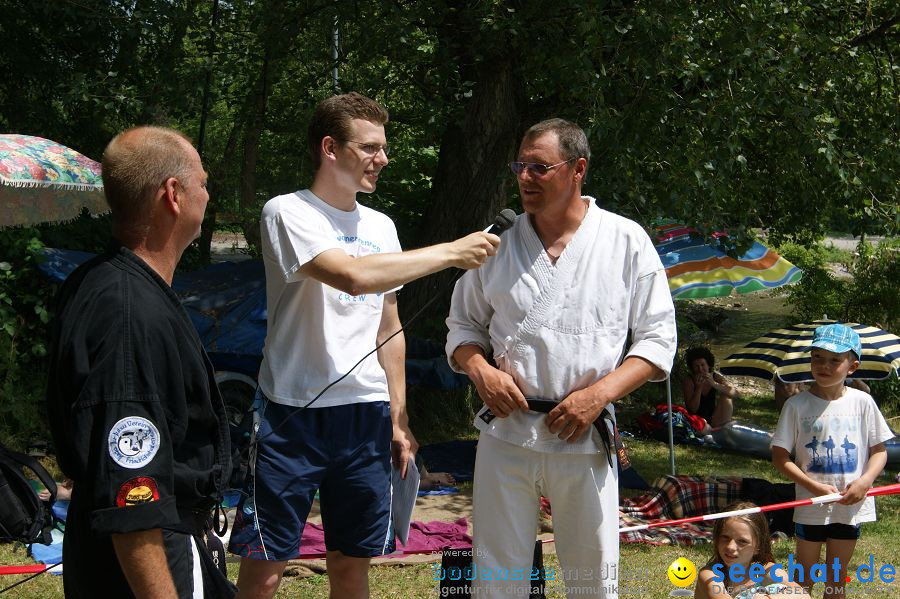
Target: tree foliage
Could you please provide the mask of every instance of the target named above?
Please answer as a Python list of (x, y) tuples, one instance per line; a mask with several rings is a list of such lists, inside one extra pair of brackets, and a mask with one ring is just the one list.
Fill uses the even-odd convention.
[(826, 317), (847, 322), (858, 322), (895, 332), (900, 330), (900, 240), (883, 240), (875, 246), (863, 240), (859, 243), (853, 259), (842, 265), (847, 274), (837, 274), (832, 264), (827, 263), (824, 249), (820, 246), (805, 248), (796, 244), (783, 244), (779, 249), (780, 253), (803, 270), (804, 274), (800, 282), (788, 288), (788, 298), (797, 321), (813, 321)]
[[(896, 3), (885, 0), (750, 0), (741, 4), (688, 1), (527, 2), (523, 0), (371, 0), (88, 0), (36, 3), (0, 0), (0, 130), (50, 137), (97, 158), (111, 135), (125, 127), (148, 122), (172, 125), (196, 137), (203, 121), (202, 155), (210, 173), (211, 200), (199, 258), (208, 258), (209, 237), (218, 222), (238, 223), (252, 242), (258, 234), (258, 211), (266, 198), (307, 185), (312, 175), (305, 142), (306, 120), (317, 101), (336, 90), (357, 90), (385, 102), (392, 115), (388, 133), (395, 151), (377, 192), (364, 200), (396, 218), (404, 245), (413, 246), (449, 239), (485, 226), (502, 206), (517, 204), (515, 182), (506, 167), (525, 128), (544, 117), (561, 116), (578, 122), (587, 130), (593, 151), (586, 190), (604, 206), (645, 223), (658, 216), (678, 218), (707, 231), (725, 228), (745, 242), (762, 226), (774, 240), (812, 241), (831, 227), (861, 233), (896, 233), (900, 225), (900, 132), (897, 52), (900, 22)], [(406, 288), (402, 306), (414, 310), (447, 281), (438, 276)]]

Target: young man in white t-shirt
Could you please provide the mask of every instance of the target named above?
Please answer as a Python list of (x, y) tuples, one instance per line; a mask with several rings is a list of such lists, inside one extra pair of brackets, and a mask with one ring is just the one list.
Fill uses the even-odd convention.
[[(845, 385), (845, 378), (858, 368), (862, 345), (856, 331), (840, 323), (817, 327), (811, 349), (811, 368), (814, 381), (810, 388), (788, 399), (780, 415), (772, 443), (772, 462), (777, 469), (796, 483), (797, 500), (841, 492), (842, 498), (837, 502), (795, 508), (796, 560), (802, 567), (803, 580), (793, 579), (809, 592), (812, 585), (810, 570), (819, 560), (823, 543), (826, 547), (825, 567), (828, 574), (824, 599), (843, 597), (847, 569), (860, 533), (860, 523), (876, 520), (874, 499), (865, 495), (886, 464), (885, 442), (894, 436), (871, 396), (864, 392)], [(832, 565), (837, 558), (840, 571), (833, 577)]]
[[(268, 323), (259, 381), (262, 406), (246, 496), (239, 506), (229, 550), (242, 556), (237, 597), (269, 598), (277, 591), (287, 560), (298, 556), (302, 531), (317, 489), (320, 495), (331, 596), (351, 599), (367, 597), (369, 558), (393, 552), (394, 536), (390, 526), (391, 460), (404, 476), (418, 446), (409, 428), (405, 404), (404, 337), (400, 333), (355, 367), (363, 356), (400, 329), (396, 292), (404, 283), (448, 267), (477, 268), (498, 249), (499, 237), (481, 231), (451, 242), (402, 253), (393, 222), (383, 214), (356, 203), (356, 193), (373, 193), (382, 169), (389, 163), (384, 127), (388, 112), (374, 101), (354, 92), (326, 99), (317, 106), (309, 130), (310, 149), (317, 171), (311, 188), (271, 199), (264, 207), (261, 220), (263, 257), (266, 270)], [(320, 392), (346, 374), (312, 404)]]

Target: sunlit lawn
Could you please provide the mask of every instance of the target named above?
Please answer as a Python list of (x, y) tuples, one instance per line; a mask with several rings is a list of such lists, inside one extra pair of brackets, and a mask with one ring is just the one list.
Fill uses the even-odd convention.
[[(667, 566), (678, 557), (687, 557), (699, 568), (709, 556), (709, 546), (692, 547), (653, 547), (637, 544), (626, 544), (621, 547), (620, 576), (633, 579), (633, 587), (623, 587), (619, 596), (665, 597), (673, 588), (666, 575)], [(782, 481), (766, 460), (700, 447), (677, 446), (676, 461), (679, 474), (706, 476), (713, 474), (763, 478), (774, 481)], [(853, 570), (872, 555), (876, 569), (887, 563), (900, 566), (900, 549), (896, 540), (900, 537), (900, 497), (889, 496), (878, 499), (878, 523), (866, 524), (854, 557)], [(370, 577), (373, 598), (417, 598), (436, 597), (433, 566), (426, 564), (402, 566), (378, 566), (372, 568)], [(665, 444), (655, 441), (629, 440), (629, 453), (635, 468), (648, 480), (668, 471), (668, 451)], [(315, 599), (328, 597), (327, 576), (318, 575), (307, 578), (286, 578), (277, 596), (284, 598), (301, 597)], [(43, 575), (9, 592), (6, 597), (39, 598), (62, 597), (62, 577)], [(0, 564), (20, 564), (33, 563), (21, 548), (0, 544)], [(776, 542), (776, 559), (786, 562), (788, 554), (793, 552), (793, 541)], [(848, 595), (853, 596), (900, 597), (900, 586), (896, 584), (886, 587), (882, 595)], [(548, 588), (547, 598), (560, 598), (565, 596), (551, 584)], [(880, 478), (877, 484), (882, 485), (893, 482), (893, 469)], [(19, 576), (0, 577), (0, 584), (5, 586), (23, 578)], [(560, 567), (554, 555), (547, 555), (545, 565), (556, 568)], [(233, 579), (237, 576), (237, 563), (228, 565)], [(873, 592), (877, 587), (873, 584), (866, 589)]]
[[(426, 392), (411, 388), (409, 404), (414, 430), (422, 443), (476, 437), (470, 425), (478, 400), (469, 392)], [(621, 547), (620, 578), (633, 580), (632, 586), (620, 587), (620, 597), (666, 597), (673, 588), (666, 575), (669, 564), (679, 557), (688, 557), (698, 568), (708, 560), (709, 547), (653, 547), (641, 544), (626, 544)], [(763, 478), (775, 482), (788, 482), (775, 471), (767, 460), (750, 457), (739, 452), (689, 446), (676, 446), (676, 473), (706, 477), (713, 475)], [(728, 306), (732, 314), (729, 327), (713, 340), (712, 349), (720, 358), (768, 329), (786, 324), (786, 311), (780, 299), (770, 295), (739, 300), (740, 306)], [(895, 495), (878, 498), (878, 521), (865, 525), (851, 565), (853, 571), (871, 557), (876, 569), (888, 563), (900, 568), (900, 497)], [(437, 597), (433, 566), (425, 564), (372, 567), (370, 575), (372, 596), (376, 598), (418, 598)], [(765, 430), (773, 430), (777, 420), (769, 386), (760, 382), (749, 389), (736, 405), (735, 419)], [(651, 440), (627, 439), (626, 443), (635, 469), (650, 482), (656, 477), (669, 472), (669, 452), (666, 444)], [(637, 415), (658, 403), (666, 403), (666, 389), (664, 384), (647, 385), (638, 395), (623, 400), (617, 406), (620, 429), (635, 432), (634, 420)], [(317, 575), (306, 578), (286, 578), (277, 596), (283, 598), (328, 598), (327, 576)], [(62, 578), (45, 574), (9, 592), (6, 596), (32, 599), (62, 597)], [(900, 597), (900, 584), (853, 583), (847, 597)], [(33, 564), (21, 547), (0, 544), (0, 564)], [(775, 543), (776, 560), (786, 563), (794, 545), (792, 540)], [(878, 479), (877, 486), (893, 483), (897, 468), (895, 464)], [(556, 599), (564, 596), (557, 585), (549, 584), (546, 597)], [(0, 576), (0, 589), (25, 577), (21, 576)], [(559, 568), (555, 555), (546, 555), (545, 566)], [(885, 417), (899, 416), (897, 406), (886, 406)], [(237, 563), (231, 563), (228, 568), (233, 580), (237, 575)], [(673, 401), (680, 402), (678, 388), (673, 386)], [(822, 597), (821, 583), (812, 596)]]

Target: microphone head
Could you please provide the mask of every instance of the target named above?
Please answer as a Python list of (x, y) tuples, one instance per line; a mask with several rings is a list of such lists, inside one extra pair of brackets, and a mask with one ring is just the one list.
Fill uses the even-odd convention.
[(492, 228), (492, 232), (498, 235), (510, 228), (514, 223), (517, 215), (513, 210), (506, 208), (499, 213), (494, 222), (494, 226)]

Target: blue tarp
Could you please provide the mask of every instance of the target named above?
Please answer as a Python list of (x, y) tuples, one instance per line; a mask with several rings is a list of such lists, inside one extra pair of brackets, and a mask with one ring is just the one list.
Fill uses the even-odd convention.
[[(264, 268), (261, 260), (247, 260), (238, 262), (221, 262), (200, 270), (187, 273), (176, 273), (171, 287), (178, 294), (216, 369), (242, 373), (255, 379), (260, 365), (266, 332), (267, 311)], [(430, 342), (408, 338), (407, 383), (441, 389), (452, 389), (468, 384), (468, 378), (453, 372), (447, 364), (441, 346)], [(79, 251), (47, 248), (44, 252), (47, 258), (39, 267), (54, 282), (61, 283), (82, 263), (92, 258), (94, 254)]]

